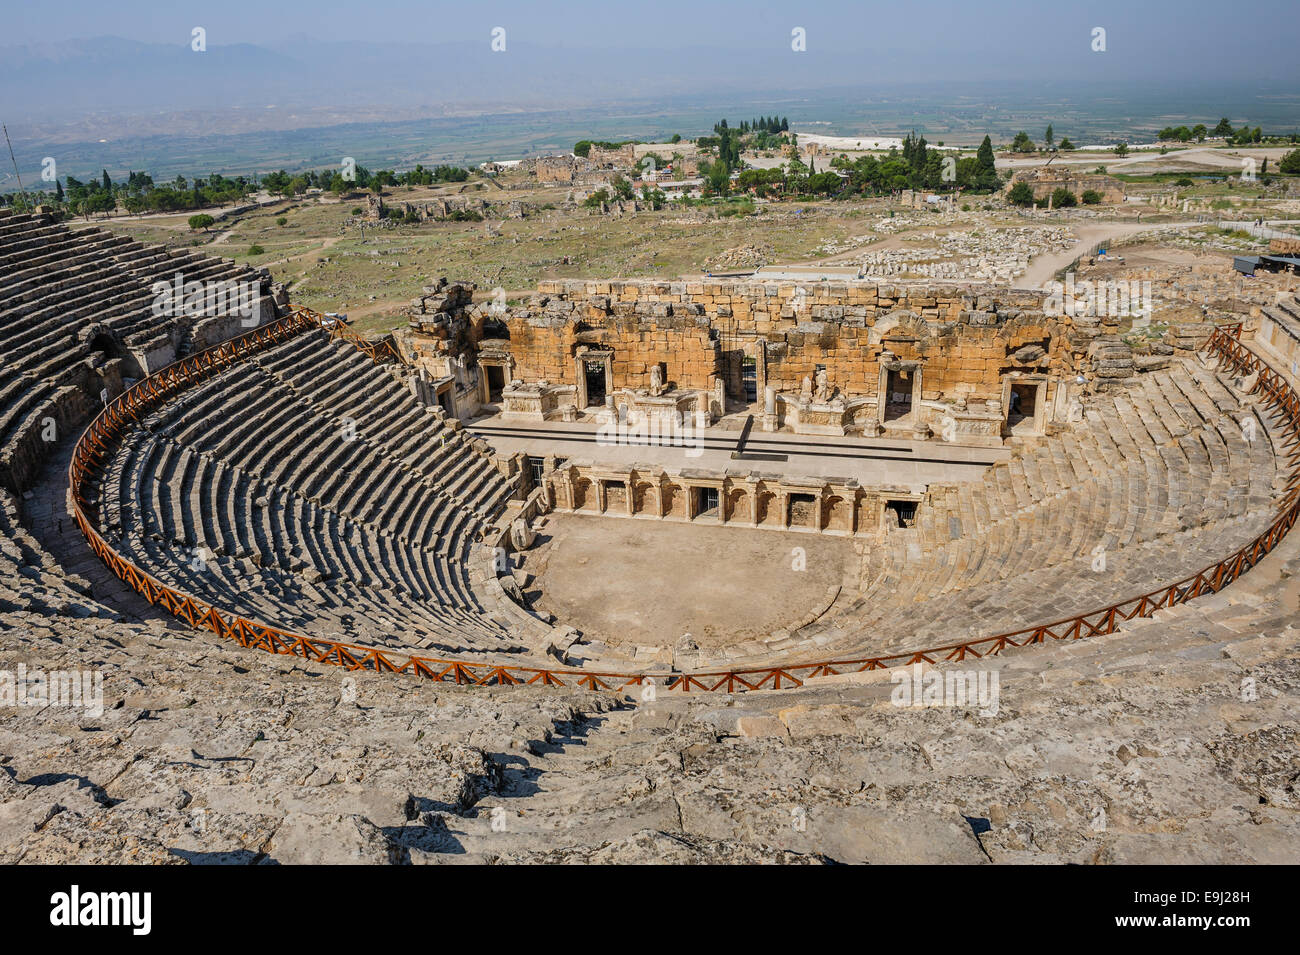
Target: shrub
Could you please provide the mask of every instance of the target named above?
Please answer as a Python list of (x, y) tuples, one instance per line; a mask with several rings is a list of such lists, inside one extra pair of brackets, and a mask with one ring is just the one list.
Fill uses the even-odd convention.
[(1034, 204), (1034, 196), (1032, 188), (1027, 183), (1022, 181), (1014, 184), (1008, 193), (1007, 200), (1014, 205), (1027, 206)]
[(1076, 206), (1078, 201), (1074, 193), (1064, 187), (1059, 187), (1053, 191), (1051, 198), (1053, 208), (1066, 208)]
[(254, 243), (248, 248), (248, 255), (253, 256), (258, 256), (264, 254), (264, 248), (258, 244)]
[(1092, 205), (1099, 204), (1102, 200), (1102, 194), (1095, 190), (1090, 189), (1083, 192), (1080, 198), (1085, 205)]
[(287, 217), (283, 216), (279, 216), (276, 220), (277, 225), (284, 227), (287, 223)]
[(189, 228), (194, 231), (201, 229), (206, 231), (215, 223), (215, 219), (211, 215), (205, 214), (197, 214), (188, 218), (188, 222)]

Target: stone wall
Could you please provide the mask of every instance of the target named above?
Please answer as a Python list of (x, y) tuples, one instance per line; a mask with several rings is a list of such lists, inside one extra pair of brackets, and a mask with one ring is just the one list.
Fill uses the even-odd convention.
[(656, 363), (661, 364), (664, 385), (684, 389), (711, 389), (719, 371), (720, 355), (708, 325), (670, 316), (637, 316), (587, 315), (580, 322), (543, 315), (512, 316), (508, 323), (510, 335), (509, 350), (515, 362), (514, 377), (524, 381), (546, 381), (553, 384), (577, 384), (576, 352), (582, 347), (613, 350), (612, 383), (614, 388), (647, 389), (651, 386), (651, 367)]
[(1045, 202), (1056, 188), (1066, 188), (1081, 202), (1083, 192), (1091, 190), (1100, 194), (1104, 203), (1121, 203), (1125, 201), (1126, 194), (1123, 183), (1113, 177), (1101, 174), (1087, 174), (1050, 170), (1033, 170), (1013, 176), (1011, 185), (1021, 181), (1026, 182), (1032, 187), (1035, 201)]
[(611, 149), (594, 145), (590, 147), (587, 158), (590, 163), (598, 167), (629, 168), (634, 167), (636, 160), (635, 150), (633, 144), (628, 144)]
[[(398, 337), (403, 356), (440, 389), (455, 379), (455, 416), (474, 416), (485, 403), (528, 417), (568, 418), (601, 401), (587, 392), (582, 362), (605, 361), (604, 392), (653, 393), (657, 383), (673, 397), (692, 392), (711, 421), (754, 400), (764, 407), (761, 428), (823, 434), (895, 432), (916, 440), (955, 430), (963, 443), (1000, 443), (1004, 434), (992, 422), (1017, 412), (1017, 436), (1042, 435), (1051, 422), (1063, 422), (1069, 401), (1083, 390), (1106, 390), (1141, 372), (1115, 318), (1047, 314), (1044, 293), (974, 284), (836, 282), (796, 283), (710, 279), (691, 282), (558, 280), (539, 283), (538, 291), (522, 304), (471, 303), (468, 285), (439, 283), (412, 304), (411, 330)], [(1021, 401), (1034, 410), (1030, 424), (1018, 410)], [(883, 387), (899, 397), (883, 405), (879, 396)]]
[[(759, 474), (667, 469), (655, 466), (603, 467), (579, 461), (545, 474), (544, 487), (549, 507), (575, 513), (662, 521), (737, 525), (781, 531), (801, 531), (846, 536), (878, 534), (890, 523), (897, 527), (897, 516), (888, 509), (889, 502), (903, 502), (920, 507), (926, 496), (911, 489), (885, 487), (866, 489), (853, 480), (763, 476)], [(718, 506), (701, 511), (702, 491), (712, 491)]]
[[(1061, 325), (1041, 312), (1043, 295), (1033, 292), (942, 285), (878, 285), (855, 282), (793, 283), (707, 280), (699, 282), (605, 282), (555, 281), (539, 283), (537, 299), (548, 313), (598, 325), (650, 314), (656, 318), (675, 330), (692, 324), (716, 329), (720, 351), (740, 350), (761, 361), (764, 384), (780, 391), (795, 391), (823, 365), (832, 384), (847, 394), (874, 395), (878, 387), (880, 354), (887, 351), (901, 361), (925, 361), (928, 398), (951, 393), (995, 398), (1001, 394), (1000, 374), (1013, 369), (1058, 370), (1075, 367), (1062, 351)], [(512, 328), (512, 353), (520, 345)], [(655, 360), (652, 354), (635, 361)]]

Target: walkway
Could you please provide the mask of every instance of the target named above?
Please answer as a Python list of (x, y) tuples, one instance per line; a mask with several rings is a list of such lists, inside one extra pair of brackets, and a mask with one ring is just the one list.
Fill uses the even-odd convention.
[(965, 447), (933, 441), (765, 433), (753, 430), (741, 449), (741, 432), (714, 427), (685, 435), (681, 445), (638, 443), (616, 441), (614, 435), (605, 436), (595, 422), (509, 422), (496, 415), (469, 423), (468, 429), (488, 441), (499, 455), (523, 452), (540, 456), (548, 454), (618, 466), (633, 464), (656, 465), (666, 468), (746, 472), (754, 471), (785, 476), (854, 478), (864, 486), (925, 486), (932, 483), (977, 480), (990, 464), (1011, 458), (1009, 449)]

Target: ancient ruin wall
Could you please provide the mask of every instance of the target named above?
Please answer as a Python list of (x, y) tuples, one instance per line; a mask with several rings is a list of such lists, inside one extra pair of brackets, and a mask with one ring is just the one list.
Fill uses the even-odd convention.
[(656, 362), (662, 366), (665, 384), (682, 389), (709, 389), (718, 373), (719, 353), (707, 326), (668, 317), (661, 319), (625, 318), (605, 315), (591, 317), (584, 323), (592, 326), (582, 330), (576, 321), (555, 322), (542, 317), (514, 317), (509, 320), (510, 353), (514, 360), (513, 377), (526, 381), (547, 381), (552, 384), (577, 384), (577, 362), (574, 357), (581, 347), (613, 349), (612, 380), (614, 388), (648, 389), (651, 384), (651, 369)]
[[(614, 331), (606, 335), (609, 346), (629, 348), (628, 387), (646, 387), (635, 369), (657, 360), (673, 360), (670, 351), (682, 346), (690, 353), (680, 363), (698, 371), (697, 326), (707, 322), (716, 330), (720, 352), (762, 341), (765, 385), (780, 391), (799, 391), (804, 378), (814, 376), (820, 364), (837, 387), (853, 395), (877, 393), (880, 355), (885, 350), (901, 361), (925, 360), (927, 397), (960, 394), (978, 397), (999, 397), (1002, 373), (1015, 369), (1071, 373), (1077, 364), (1069, 352), (1065, 324), (1042, 313), (1043, 294), (1026, 291), (922, 285), (873, 285), (861, 283), (718, 282), (556, 281), (539, 283), (537, 307), (559, 324), (540, 330), (532, 318), (511, 321), (511, 350), (519, 361), (516, 376), (528, 380), (571, 381), (572, 369), (557, 368), (557, 356), (571, 354), (577, 321), (606, 332), (628, 320), (650, 315), (657, 324), (654, 334), (629, 337)], [(708, 387), (699, 377), (670, 375), (682, 387)]]

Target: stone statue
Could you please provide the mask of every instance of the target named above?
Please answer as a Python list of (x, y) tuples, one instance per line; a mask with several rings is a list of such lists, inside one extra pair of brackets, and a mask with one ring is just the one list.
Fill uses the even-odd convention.
[(802, 380), (800, 393), (801, 397), (807, 399), (812, 397), (812, 382), (810, 377), (805, 375)]
[(658, 396), (662, 394), (664, 390), (664, 386), (662, 365), (657, 362), (651, 366), (650, 373), (650, 394), (653, 396)]
[(520, 517), (514, 520), (510, 526), (511, 543), (517, 552), (521, 552), (531, 547), (535, 539), (535, 533), (524, 518)]
[(816, 372), (815, 400), (821, 403), (829, 402), (833, 395), (833, 389), (829, 382), (828, 375), (823, 367)]

